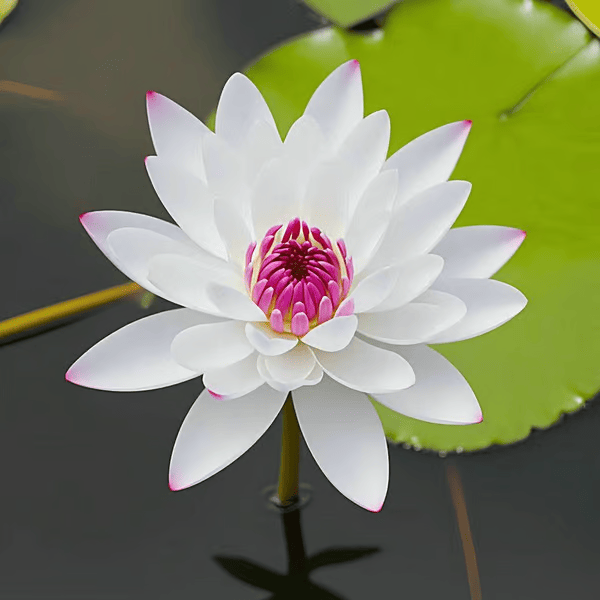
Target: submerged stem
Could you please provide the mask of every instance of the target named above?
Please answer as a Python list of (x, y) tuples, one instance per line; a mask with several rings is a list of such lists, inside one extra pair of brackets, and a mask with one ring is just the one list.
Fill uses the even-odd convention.
[(282, 443), (281, 458), (278, 491), (278, 499), (281, 506), (289, 506), (298, 500), (299, 480), (299, 461), (300, 439), (300, 431), (292, 400), (291, 392), (290, 391), (283, 408), (283, 420)]

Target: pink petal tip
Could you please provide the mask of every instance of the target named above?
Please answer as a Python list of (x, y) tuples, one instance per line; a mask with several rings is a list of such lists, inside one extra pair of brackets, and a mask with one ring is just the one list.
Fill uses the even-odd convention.
[(382, 501), (378, 506), (370, 507), (364, 507), (368, 510), (373, 513), (378, 513), (380, 512), (382, 508), (384, 503)]
[(207, 390), (212, 397), (218, 400), (222, 400), (226, 397), (222, 395), (214, 392), (207, 388)]
[(477, 424), (483, 422), (483, 415), (481, 411), (480, 411), (477, 416), (477, 420), (474, 421), (474, 424)]
[(465, 120), (463, 121), (466, 126), (470, 128), (472, 125), (473, 121), (471, 120)]

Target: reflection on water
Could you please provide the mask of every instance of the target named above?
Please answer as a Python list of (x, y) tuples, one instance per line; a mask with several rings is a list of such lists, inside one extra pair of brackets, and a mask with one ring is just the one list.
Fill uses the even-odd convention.
[(287, 554), (287, 574), (282, 574), (242, 557), (221, 555), (216, 555), (212, 557), (222, 568), (235, 578), (255, 587), (272, 593), (268, 600), (287, 600), (298, 597), (319, 600), (344, 600), (342, 596), (314, 583), (310, 579), (310, 573), (319, 568), (360, 559), (380, 551), (379, 547), (334, 547), (323, 550), (309, 557), (306, 554), (301, 525), (301, 509), (281, 513), (281, 518)]

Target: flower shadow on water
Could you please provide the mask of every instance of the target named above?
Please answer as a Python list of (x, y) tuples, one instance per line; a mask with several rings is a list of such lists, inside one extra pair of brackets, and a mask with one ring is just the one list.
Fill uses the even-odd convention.
[(323, 550), (311, 556), (306, 555), (300, 520), (300, 509), (289, 512), (282, 512), (281, 516), (286, 545), (288, 566), (286, 574), (282, 574), (254, 562), (238, 556), (215, 555), (211, 558), (236, 579), (252, 586), (273, 593), (267, 600), (287, 600), (295, 598), (309, 598), (317, 600), (344, 600), (342, 597), (310, 581), (310, 574), (318, 568), (357, 560), (380, 551), (379, 547), (334, 547)]

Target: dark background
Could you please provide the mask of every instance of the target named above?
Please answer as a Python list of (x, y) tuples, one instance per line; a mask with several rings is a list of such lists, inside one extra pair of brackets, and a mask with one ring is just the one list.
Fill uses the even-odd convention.
[[(170, 306), (158, 299), (147, 312), (129, 299), (49, 332), (0, 346), (0, 598), (17, 600), (262, 599), (270, 594), (232, 578), (214, 559), (218, 556), (242, 556), (277, 572), (285, 572), (286, 560), (280, 515), (267, 509), (260, 491), (277, 480), (280, 420), (247, 454), (210, 480), (177, 494), (167, 488), (168, 459), (180, 424), (201, 389), (200, 379), (162, 390), (125, 394), (94, 391), (65, 383), (63, 375), (72, 362), (98, 340), (134, 319)], [(79, 212), (104, 209), (130, 210), (167, 218), (146, 176), (142, 158), (153, 151), (145, 117), (145, 90), (163, 92), (201, 117), (211, 110), (227, 77), (274, 44), (321, 25), (320, 19), (295, 0), (23, 0), (0, 29), (0, 81), (15, 81), (62, 94), (59, 100), (0, 91), (0, 319), (127, 281), (91, 243), (78, 221)], [(330, 548), (374, 547), (379, 551), (355, 562), (322, 567), (311, 578), (345, 600), (392, 598), (416, 600), (470, 598), (461, 543), (446, 478), (446, 465), (456, 463), (463, 481), (485, 600), (597, 599), (600, 528), (600, 405), (592, 401), (587, 408), (516, 446), (447, 458), (390, 447), (391, 484), (382, 513), (369, 514), (344, 498), (328, 483), (305, 450), (301, 478), (313, 487), (313, 500), (300, 512), (308, 555)], [(280, 598), (296, 598), (299, 588), (292, 583)]]

